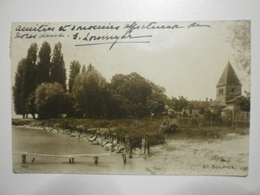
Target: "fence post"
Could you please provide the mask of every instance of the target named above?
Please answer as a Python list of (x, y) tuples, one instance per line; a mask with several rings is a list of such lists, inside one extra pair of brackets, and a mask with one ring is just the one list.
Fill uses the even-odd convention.
[(94, 159), (94, 163), (97, 164), (98, 164), (99, 157), (95, 156)]
[(26, 154), (22, 154), (21, 157), (22, 155), (22, 163), (25, 164), (26, 162)]
[(124, 153), (123, 152), (122, 156), (124, 164), (126, 164), (126, 154)]
[(146, 150), (146, 143), (145, 145), (146, 139), (144, 138), (142, 138), (141, 151), (142, 154), (145, 154)]

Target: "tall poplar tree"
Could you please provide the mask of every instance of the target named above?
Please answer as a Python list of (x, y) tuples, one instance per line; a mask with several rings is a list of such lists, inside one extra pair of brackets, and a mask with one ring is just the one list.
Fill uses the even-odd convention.
[(83, 65), (82, 70), (82, 72), (86, 72), (86, 67), (87, 66)]
[(36, 43), (33, 43), (28, 50), (27, 55), (26, 61), (24, 67), (22, 79), (21, 88), (22, 91), (21, 96), (22, 108), (24, 112), (23, 115), (27, 117), (28, 113), (31, 113), (33, 116), (35, 111), (32, 112), (33, 109), (28, 110), (28, 106), (26, 105), (27, 101), (28, 98), (32, 95), (36, 88), (37, 68), (36, 64), (37, 58), (37, 52), (38, 48)]
[(64, 61), (62, 51), (61, 53), (62, 46), (60, 42), (57, 42), (59, 43), (55, 44), (52, 56), (51, 65), (50, 74), (51, 72), (51, 82), (53, 83), (57, 82), (61, 84), (63, 87), (65, 91), (66, 89), (66, 74), (65, 63)]
[(42, 83), (46, 83), (50, 82), (50, 66), (51, 52), (51, 48), (49, 43), (45, 41), (46, 42), (43, 42), (42, 46), (39, 52), (39, 60), (37, 70), (37, 82), (36, 80), (37, 85), (41, 84)]
[(24, 72), (24, 68), (26, 65), (27, 60), (24, 58), (20, 60), (17, 67), (17, 71), (15, 75), (15, 82), (13, 88), (13, 93), (14, 109), (15, 113), (19, 115), (23, 115), (25, 113), (24, 109), (24, 105), (22, 105), (22, 85)]
[(69, 84), (69, 93), (71, 93), (73, 88), (74, 81), (77, 75), (79, 75), (81, 66), (79, 62), (74, 60), (74, 61), (71, 62), (70, 69)]

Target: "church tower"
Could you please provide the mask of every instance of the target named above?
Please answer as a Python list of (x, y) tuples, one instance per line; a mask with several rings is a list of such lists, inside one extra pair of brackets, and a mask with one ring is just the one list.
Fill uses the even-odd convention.
[(217, 89), (217, 101), (225, 102), (230, 100), (236, 97), (237, 96), (241, 95), (241, 91), (242, 87), (241, 83), (236, 74), (230, 62), (228, 62), (222, 74), (216, 87)]

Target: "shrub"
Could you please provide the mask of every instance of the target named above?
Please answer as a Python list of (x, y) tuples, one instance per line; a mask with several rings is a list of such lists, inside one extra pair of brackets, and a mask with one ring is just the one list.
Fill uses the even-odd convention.
[(167, 119), (162, 123), (161, 128), (161, 130), (165, 133), (176, 133), (177, 130), (180, 126), (177, 120), (178, 119), (171, 119), (173, 120)]

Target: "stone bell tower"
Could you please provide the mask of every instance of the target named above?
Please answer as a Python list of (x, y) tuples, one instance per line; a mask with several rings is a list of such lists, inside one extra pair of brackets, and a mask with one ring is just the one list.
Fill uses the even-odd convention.
[(237, 96), (241, 95), (241, 91), (242, 87), (241, 83), (236, 74), (230, 62), (228, 62), (222, 74), (216, 87), (217, 89), (217, 101), (225, 102), (234, 98)]

